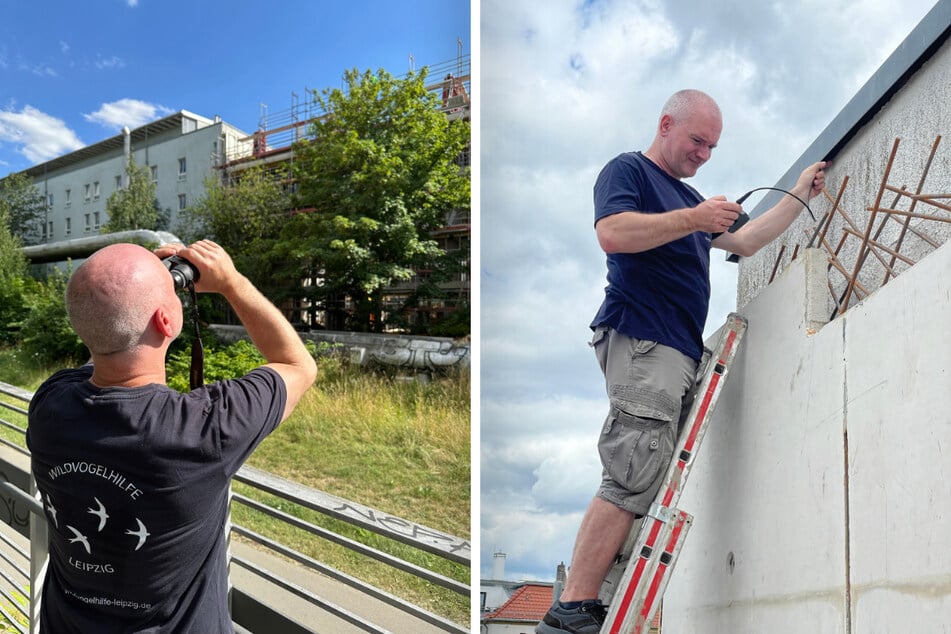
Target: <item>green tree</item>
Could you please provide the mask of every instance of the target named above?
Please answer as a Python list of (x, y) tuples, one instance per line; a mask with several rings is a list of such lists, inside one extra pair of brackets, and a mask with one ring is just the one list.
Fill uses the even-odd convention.
[(45, 220), (47, 206), (45, 198), (34, 184), (32, 179), (24, 172), (11, 174), (0, 181), (0, 208), (5, 214), (4, 226), (24, 244), (32, 245), (39, 242), (42, 224)]
[(19, 328), (18, 324), (26, 317), (29, 309), (24, 297), (26, 290), (27, 261), (20, 251), (21, 243), (20, 239), (12, 234), (9, 227), (9, 209), (0, 203), (0, 342), (8, 344), (14, 342), (18, 336)]
[(128, 186), (112, 193), (107, 200), (105, 209), (110, 219), (101, 227), (101, 233), (112, 233), (120, 231), (140, 229), (157, 230), (166, 228), (168, 224), (168, 214), (162, 211), (155, 194), (155, 185), (147, 166), (138, 167), (135, 163), (134, 158), (130, 158), (126, 171)]
[(268, 260), (261, 255), (272, 248), (289, 216), (290, 200), (278, 181), (261, 168), (253, 168), (242, 172), (229, 186), (210, 176), (205, 182), (205, 195), (182, 213), (178, 231), (187, 243), (204, 237), (213, 239), (228, 251), (238, 268), (260, 288), (273, 288), (274, 282)]
[(294, 171), (299, 186), (299, 212), (286, 224), (275, 255), (300, 264), (294, 275), (298, 280), (310, 277), (314, 283), (299, 288), (299, 292), (328, 314), (328, 327), (367, 331), (381, 329), (382, 290), (398, 281), (410, 278), (419, 266), (440, 261), (442, 253), (430, 233), (442, 225), (449, 210), (468, 207), (470, 192), (469, 170), (461, 168), (458, 159), (469, 142), (469, 124), (465, 121), (450, 122), (439, 109), (439, 99), (425, 88), (426, 68), (403, 79), (395, 79), (383, 70), (345, 73), (345, 89), (328, 89), (314, 96), (327, 115), (313, 124), (312, 139), (297, 143)]

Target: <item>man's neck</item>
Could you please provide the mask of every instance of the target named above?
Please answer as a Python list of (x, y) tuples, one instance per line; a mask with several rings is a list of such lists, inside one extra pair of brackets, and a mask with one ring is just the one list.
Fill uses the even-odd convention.
[(643, 151), (641, 154), (657, 166), (657, 167), (670, 176), (679, 180), (681, 179), (673, 175), (669, 169), (668, 170), (664, 161), (663, 161), (659, 152), (657, 152), (653, 145), (647, 150)]
[(160, 363), (141, 359), (137, 355), (128, 353), (120, 353), (112, 355), (93, 355), (93, 372), (90, 382), (97, 387), (137, 387), (150, 384), (166, 384), (166, 375), (164, 362)]

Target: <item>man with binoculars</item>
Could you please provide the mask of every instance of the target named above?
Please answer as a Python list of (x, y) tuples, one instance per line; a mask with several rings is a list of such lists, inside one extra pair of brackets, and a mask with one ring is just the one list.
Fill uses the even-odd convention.
[[(28, 443), (32, 453), (32, 467), (48, 520), (51, 555), (43, 590), (40, 620), (42, 632), (233, 632), (227, 601), (226, 545), (224, 539), (230, 480), (257, 445), (289, 415), (316, 378), (316, 365), (295, 331), (279, 311), (236, 268), (224, 249), (207, 239), (188, 246), (169, 245), (152, 252), (133, 244), (114, 244), (99, 250), (77, 268), (67, 284), (66, 304), (71, 324), (92, 355), (90, 364), (56, 373), (38, 389), (30, 405)], [(166, 387), (165, 358), (169, 346), (182, 330), (183, 312), (171, 271), (162, 261), (174, 255), (193, 267), (195, 292), (219, 292), (229, 303), (267, 363), (241, 377), (216, 382), (182, 394)]]

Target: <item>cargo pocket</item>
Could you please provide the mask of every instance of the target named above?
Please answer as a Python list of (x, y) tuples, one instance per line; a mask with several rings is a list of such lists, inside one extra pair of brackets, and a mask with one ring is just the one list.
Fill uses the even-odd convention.
[(663, 475), (672, 457), (674, 446), (674, 434), (673, 413), (662, 412), (652, 408), (656, 419), (630, 414), (613, 405), (599, 437), (598, 448), (602, 464), (609, 477), (633, 495), (646, 491)]

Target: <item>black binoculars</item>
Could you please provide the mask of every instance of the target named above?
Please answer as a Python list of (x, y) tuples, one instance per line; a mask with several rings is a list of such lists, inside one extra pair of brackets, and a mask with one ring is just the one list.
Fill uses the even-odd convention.
[(193, 264), (184, 258), (176, 255), (161, 260), (168, 270), (173, 280), (175, 290), (179, 291), (183, 290), (198, 280), (200, 276), (198, 271)]

